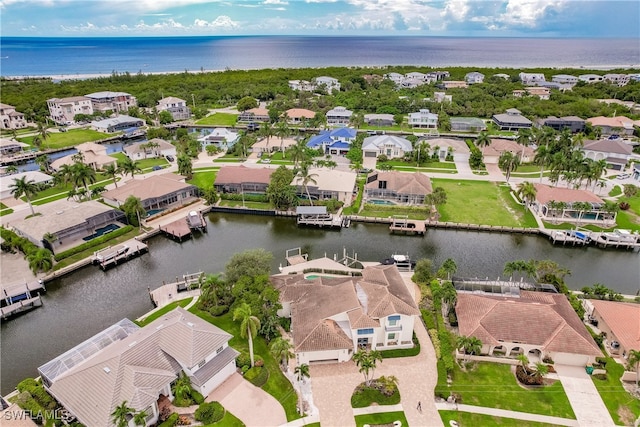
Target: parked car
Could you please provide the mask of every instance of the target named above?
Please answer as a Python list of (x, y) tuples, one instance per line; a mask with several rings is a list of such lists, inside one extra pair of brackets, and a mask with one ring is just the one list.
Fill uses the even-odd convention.
[(162, 168), (161, 166), (157, 165), (155, 166), (153, 166), (152, 170), (155, 171), (161, 170)]
[(623, 179), (627, 179), (630, 178), (631, 175), (627, 173), (623, 173), (618, 175), (617, 174), (617, 178), (623, 180)]
[(168, 155), (165, 157), (167, 161), (172, 162), (174, 161), (174, 157), (170, 155)]
[(260, 162), (264, 163), (268, 163), (267, 164), (271, 163), (271, 159), (269, 158), (265, 158), (267, 159), (264, 159)]

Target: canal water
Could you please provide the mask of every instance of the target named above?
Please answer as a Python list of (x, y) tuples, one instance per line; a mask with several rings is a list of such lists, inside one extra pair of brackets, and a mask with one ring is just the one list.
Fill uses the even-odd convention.
[(274, 253), (273, 272), (284, 262), (285, 250), (299, 246), (313, 258), (346, 252), (366, 261), (378, 261), (395, 254), (407, 254), (415, 259), (429, 257), (438, 265), (448, 258), (456, 259), (459, 276), (496, 278), (501, 275), (505, 262), (518, 259), (552, 259), (573, 272), (566, 280), (573, 290), (599, 282), (624, 294), (635, 294), (640, 288), (640, 256), (638, 252), (555, 246), (544, 238), (538, 236), (429, 229), (425, 237), (390, 235), (386, 225), (352, 223), (350, 228), (339, 231), (328, 231), (309, 228), (298, 228), (292, 218), (221, 214), (209, 214), (208, 233), (180, 244), (159, 235), (149, 240), (149, 253), (105, 272), (95, 266), (88, 266), (70, 275), (48, 283), (43, 307), (1, 324), (1, 393), (6, 394), (23, 378), (37, 375), (36, 368), (103, 329), (124, 318), (135, 319), (153, 308), (146, 290), (175, 280), (177, 276), (202, 271), (209, 273), (221, 272), (233, 254), (250, 248), (264, 248)]

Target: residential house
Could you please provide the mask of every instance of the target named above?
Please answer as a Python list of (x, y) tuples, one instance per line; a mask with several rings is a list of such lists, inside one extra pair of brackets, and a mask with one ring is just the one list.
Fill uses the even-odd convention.
[(45, 186), (53, 183), (53, 178), (52, 176), (39, 171), (27, 171), (6, 175), (0, 176), (0, 200), (14, 197), (11, 193), (15, 181), (25, 178), (27, 182), (31, 181), (35, 184)]
[(442, 80), (443, 80), (450, 77), (450, 73), (447, 71), (436, 71), (434, 72), (429, 72), (428, 74), (437, 81)]
[(90, 166), (96, 171), (101, 169), (108, 165), (117, 163), (117, 159), (107, 154), (107, 147), (103, 145), (91, 142), (86, 142), (75, 147), (78, 152), (77, 154), (69, 155), (60, 158), (53, 161), (50, 166), (52, 169), (58, 171), (64, 165), (71, 165), (79, 160), (83, 163)]
[(507, 74), (501, 73), (497, 73), (499, 74), (494, 74), (494, 77), (500, 78), (506, 80), (511, 80), (511, 76)]
[(562, 294), (521, 290), (518, 296), (505, 296), (459, 292), (455, 309), (458, 321), (459, 335), (478, 338), (482, 343), (481, 354), (491, 356), (502, 355), (514, 358), (521, 353), (533, 361), (541, 361), (548, 356), (556, 363), (583, 367), (594, 362), (596, 357), (601, 357), (602, 353), (582, 322), (571, 306), (566, 296)]
[(175, 97), (166, 97), (159, 100), (157, 108), (158, 111), (168, 111), (172, 116), (174, 121), (183, 120), (188, 120), (191, 116), (191, 111), (187, 104), (185, 100)]
[(212, 130), (202, 130), (202, 136), (197, 139), (204, 148), (208, 145), (213, 145), (224, 151), (227, 151), (235, 145), (239, 138), (239, 133), (230, 130), (226, 128), (215, 128)]
[(395, 202), (399, 204), (410, 205), (423, 204), (426, 196), (432, 193), (433, 191), (430, 179), (424, 174), (417, 172), (411, 173), (407, 173), (395, 171), (374, 171), (368, 175), (365, 187), (365, 201), (381, 199)]
[(608, 105), (612, 104), (621, 105), (627, 108), (632, 112), (636, 113), (640, 112), (640, 103), (637, 103), (633, 101), (625, 101), (617, 99), (613, 99), (609, 98), (611, 99), (599, 99), (596, 101), (604, 103)]
[(97, 201), (92, 200), (79, 203), (65, 199), (61, 199), (37, 206), (37, 216), (11, 222), (11, 227), (16, 234), (27, 239), (38, 246), (47, 248), (55, 252), (73, 247), (85, 242), (84, 238), (92, 236), (97, 230), (110, 224), (121, 226), (126, 222), (124, 213)]
[(238, 166), (225, 166), (220, 169), (216, 176), (214, 186), (217, 192), (222, 193), (234, 193), (238, 194), (247, 193), (265, 193), (271, 179), (271, 175), (275, 170), (271, 168), (252, 168), (242, 165)]
[(117, 406), (124, 402), (135, 412), (144, 411), (147, 415), (144, 426), (156, 425), (160, 415), (160, 406), (166, 399), (173, 400), (172, 385), (183, 371), (190, 378), (192, 387), (205, 397), (236, 372), (235, 358), (240, 354), (227, 344), (233, 336), (179, 307), (141, 328), (126, 318), (122, 320), (40, 367), (38, 371), (48, 392), (85, 426), (115, 426), (112, 415)]
[(30, 147), (28, 144), (18, 141), (14, 139), (0, 138), (0, 154), (4, 156), (5, 155), (10, 155), (22, 152), (25, 148)]
[(437, 88), (443, 89), (464, 88), (468, 88), (468, 83), (465, 81), (458, 81), (442, 80), (444, 81), (439, 81), (436, 85)]
[(520, 111), (514, 108), (506, 110), (506, 112), (502, 114), (497, 114), (493, 116), (493, 120), (499, 128), (500, 130), (515, 131), (525, 128), (532, 128), (532, 122), (528, 119), (522, 115)]
[(401, 85), (403, 80), (404, 80), (404, 75), (399, 73), (393, 72), (386, 74), (383, 77), (392, 81), (397, 85), (395, 86), (399, 86)]
[(592, 83), (596, 83), (601, 82), (603, 81), (603, 77), (602, 75), (592, 74), (584, 74), (578, 76), (579, 81), (580, 81), (591, 84)]
[(537, 83), (545, 82), (547, 77), (542, 73), (532, 73), (520, 72), (519, 77), (520, 81), (526, 86), (534, 86), (539, 84)]
[(89, 94), (84, 96), (91, 99), (93, 111), (103, 113), (107, 112), (120, 113), (127, 113), (130, 107), (134, 107), (137, 106), (137, 101), (135, 97), (125, 92), (119, 92), (103, 91)]
[(469, 84), (474, 84), (483, 83), (484, 81), (485, 75), (479, 72), (474, 71), (474, 72), (467, 73), (465, 76), (465, 81)]
[(144, 176), (130, 180), (116, 188), (102, 193), (103, 198), (105, 203), (115, 207), (119, 207), (123, 205), (128, 197), (133, 196), (141, 200), (143, 207), (148, 211), (152, 210), (159, 211), (179, 207), (197, 200), (199, 196), (199, 188), (185, 182), (185, 177), (171, 173), (165, 173), (160, 175)]
[(499, 160), (500, 155), (507, 151), (519, 157), (522, 163), (527, 163), (532, 162), (535, 154), (534, 150), (531, 147), (518, 144), (516, 141), (503, 139), (491, 139), (491, 143), (489, 146), (482, 148), (485, 163), (490, 164), (497, 164)]
[(341, 171), (333, 169), (319, 168), (309, 169), (309, 173), (313, 178), (315, 182), (309, 182), (305, 188), (302, 177), (295, 176), (291, 184), (297, 187), (297, 194), (303, 197), (307, 197), (307, 193), (314, 200), (328, 200), (330, 199), (337, 200), (347, 205), (351, 204), (356, 188), (356, 183), (357, 173), (349, 171)]
[(316, 362), (348, 362), (355, 352), (361, 349), (383, 350), (413, 347), (412, 338), (415, 320), (419, 313), (417, 306), (395, 264), (365, 267), (362, 276), (306, 279), (303, 274), (272, 276), (271, 281), (280, 292), (281, 309), (277, 314), (291, 319), (294, 352), (298, 364), (308, 364)]
[(572, 133), (584, 132), (586, 127), (585, 122), (586, 121), (576, 116), (568, 116), (559, 118), (554, 116), (549, 116), (548, 118), (536, 120), (539, 126), (546, 126), (551, 128), (557, 131), (561, 131), (566, 128), (570, 129)]
[(512, 91), (512, 96), (516, 98), (522, 98), (522, 97), (527, 95), (528, 94), (526, 90), (521, 89), (517, 89)]
[(578, 77), (572, 75), (564, 74), (560, 74), (556, 75), (552, 75), (552, 82), (557, 83), (563, 85), (567, 85), (574, 86), (578, 81)]
[(468, 117), (450, 117), (451, 131), (464, 132), (478, 132), (487, 129), (486, 123), (482, 119), (478, 118)]
[(603, 135), (609, 135), (613, 134), (624, 135), (633, 135), (634, 130), (634, 126), (640, 126), (640, 120), (634, 121), (625, 116), (607, 117), (599, 116), (587, 119), (587, 122), (591, 124), (591, 126), (600, 128)]
[(395, 123), (395, 119), (393, 114), (365, 114), (364, 117), (364, 121), (366, 125), (379, 127), (384, 126), (393, 126)]
[(325, 114), (328, 126), (348, 126), (354, 111), (349, 110), (342, 106), (338, 106), (330, 110)]
[[(553, 187), (542, 184), (534, 184), (536, 191), (536, 198), (532, 205), (532, 209), (541, 219), (555, 223), (567, 222), (584, 224), (588, 223), (595, 224), (608, 228), (616, 224), (615, 219), (617, 213), (606, 212), (602, 209), (604, 205), (604, 201), (592, 192), (587, 190)], [(590, 203), (592, 208), (585, 210), (581, 205), (574, 205), (578, 203)]]
[(310, 110), (299, 108), (293, 108), (286, 111), (286, 116), (289, 123), (294, 125), (305, 124), (314, 118), (316, 114), (315, 112)]
[(91, 127), (95, 130), (108, 133), (113, 133), (121, 131), (126, 131), (144, 126), (145, 122), (141, 119), (125, 115), (119, 115), (113, 118), (105, 119), (91, 122)]
[(172, 156), (175, 157), (177, 153), (174, 145), (160, 138), (155, 138), (143, 143), (138, 143), (126, 146), (123, 151), (127, 156), (133, 160), (137, 160), (149, 158), (160, 158), (168, 156)]
[(264, 152), (269, 154), (279, 150), (281, 151), (285, 151), (294, 145), (298, 143), (297, 139), (291, 138), (269, 137), (271, 138), (264, 138), (258, 141), (251, 146), (248, 150), (253, 153), (257, 153), (260, 157)]
[(540, 99), (542, 100), (546, 100), (550, 99), (550, 89), (546, 87), (542, 87), (538, 86), (540, 87), (527, 87), (526, 89), (527, 93), (531, 96), (536, 96)]
[(364, 75), (363, 76), (364, 81), (365, 80), (367, 84), (371, 84), (379, 82), (383, 80), (385, 78), (384, 77), (378, 74), (366, 74)]
[(19, 129), (24, 128), (28, 125), (25, 120), (24, 114), (19, 112), (12, 106), (4, 103), (0, 103), (0, 129)]
[(627, 144), (619, 139), (602, 139), (604, 140), (590, 141), (585, 141), (582, 149), (586, 158), (591, 159), (596, 161), (604, 159), (607, 163), (609, 169), (622, 171), (633, 155), (632, 146)]
[(452, 102), (452, 95), (448, 95), (444, 92), (434, 92), (433, 101), (436, 102), (440, 103), (445, 102)]
[(317, 90), (323, 87), (329, 95), (335, 91), (340, 91), (341, 86), (338, 80), (334, 78), (326, 76), (320, 76), (322, 77), (317, 77), (312, 80), (314, 86), (314, 90)]
[(415, 88), (423, 85), (428, 84), (435, 80), (435, 78), (427, 74), (422, 73), (418, 72), (410, 72), (403, 76), (403, 78), (397, 87), (406, 88)]
[(238, 122), (270, 122), (269, 112), (267, 108), (256, 107), (258, 108), (253, 108), (245, 111), (239, 114), (238, 118)]
[(367, 158), (376, 158), (380, 155), (384, 155), (388, 158), (403, 158), (405, 154), (412, 151), (412, 145), (410, 141), (401, 137), (393, 135), (378, 135), (365, 138), (363, 142), (362, 148), (364, 160)]
[(75, 116), (79, 114), (89, 116), (94, 113), (92, 101), (90, 98), (83, 96), (73, 96), (75, 97), (57, 98), (52, 98), (47, 100), (47, 104), (49, 112), (49, 116), (54, 122), (62, 125), (66, 125), (75, 123)]
[(637, 181), (640, 181), (640, 163), (634, 163), (634, 164), (632, 172), (632, 178)]
[(436, 154), (441, 161), (447, 160), (446, 159), (449, 154), (453, 155), (455, 153), (464, 154), (468, 155), (470, 152), (469, 148), (463, 140), (450, 138), (430, 138), (426, 139), (421, 139), (416, 143), (416, 147), (423, 144), (428, 144), (428, 148), (431, 154)]
[(292, 90), (305, 91), (313, 91), (315, 87), (314, 86), (311, 82), (304, 80), (291, 80), (287, 82), (289, 86)]
[(437, 129), (438, 125), (438, 115), (430, 112), (428, 109), (420, 109), (420, 112), (409, 113), (408, 124), (414, 128), (418, 128)]
[(615, 357), (620, 357), (627, 358), (631, 350), (640, 351), (640, 324), (637, 319), (640, 319), (640, 305), (633, 303), (592, 299), (585, 299), (584, 304), (588, 317), (592, 324), (596, 325), (599, 330), (605, 333), (605, 338), (604, 343), (609, 353)]
[(322, 149), (323, 152), (327, 154), (342, 155), (349, 151), (351, 144), (356, 139), (357, 131), (352, 128), (340, 128), (338, 129), (321, 131), (320, 134), (311, 137), (307, 143), (307, 147), (314, 149)]

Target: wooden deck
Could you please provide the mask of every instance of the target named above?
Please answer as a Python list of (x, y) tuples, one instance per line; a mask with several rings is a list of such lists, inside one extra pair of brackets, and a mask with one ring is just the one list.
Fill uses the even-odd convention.
[(99, 265), (104, 270), (110, 267), (126, 261), (132, 258), (148, 251), (148, 246), (144, 243), (135, 239), (131, 239), (121, 244), (112, 247), (110, 246), (99, 251), (94, 252), (92, 262)]
[(191, 237), (192, 231), (184, 217), (176, 220), (166, 225), (159, 227), (162, 232), (171, 237), (182, 242), (186, 238)]
[[(180, 280), (177, 276), (175, 282), (163, 285), (153, 290), (149, 290), (149, 294), (153, 304), (157, 307), (162, 307), (172, 302), (190, 297), (200, 296), (200, 289), (198, 285), (200, 278), (203, 274), (202, 272), (185, 275)], [(192, 289), (195, 285), (197, 289)]]
[(17, 302), (7, 306), (0, 308), (0, 314), (2, 319), (6, 319), (17, 314), (34, 309), (34, 308), (42, 306), (42, 301), (40, 295), (36, 295), (38, 296)]
[(400, 219), (394, 219), (389, 228), (391, 232), (398, 232), (408, 234), (426, 235), (426, 226), (425, 221), (416, 220)]

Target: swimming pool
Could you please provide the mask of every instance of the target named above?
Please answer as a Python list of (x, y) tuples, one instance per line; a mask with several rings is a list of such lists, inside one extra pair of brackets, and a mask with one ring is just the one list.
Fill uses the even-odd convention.
[(98, 229), (96, 229), (95, 233), (89, 236), (83, 238), (84, 241), (88, 241), (101, 236), (112, 231), (116, 230), (120, 228), (118, 225), (114, 224), (110, 224), (106, 226)]
[(391, 201), (385, 200), (371, 199), (373, 200), (368, 200), (367, 203), (378, 205), (396, 205), (396, 203)]
[(166, 209), (162, 208), (160, 209), (152, 209), (148, 211), (147, 212), (147, 217), (149, 217), (157, 214), (164, 211)]

